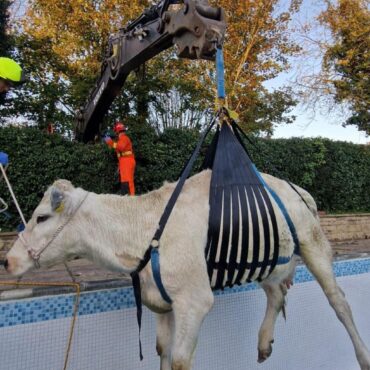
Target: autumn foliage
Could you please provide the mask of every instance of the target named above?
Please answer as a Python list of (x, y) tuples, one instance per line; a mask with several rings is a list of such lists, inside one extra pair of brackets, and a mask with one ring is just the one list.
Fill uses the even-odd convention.
[(108, 41), (108, 37), (131, 19), (136, 18), (151, 1), (135, 0), (128, 1), (122, 0), (106, 0), (102, 1), (80, 0), (30, 0), (28, 4), (26, 15), (21, 22), (24, 33), (37, 40), (46, 40), (50, 43), (51, 49), (69, 69), (70, 73), (74, 73), (79, 75), (92, 74), (96, 75), (99, 71), (102, 58), (102, 53)]
[[(58, 91), (58, 98), (66, 108), (63, 113), (74, 110), (84, 102), (95, 78), (99, 73), (109, 35), (116, 32), (130, 20), (134, 19), (154, 2), (147, 0), (104, 0), (100, 1), (82, 0), (28, 0), (27, 10), (19, 25), (22, 32), (18, 34), (18, 48), (22, 51), (23, 61), (33, 72), (34, 78), (43, 84), (53, 84), (53, 91)], [(245, 127), (251, 131), (272, 131), (274, 124), (292, 121), (286, 114), (295, 103), (289, 90), (268, 91), (264, 86), (264, 82), (274, 78), (289, 68), (289, 57), (299, 52), (299, 47), (289, 39), (289, 29), (292, 16), (298, 11), (301, 0), (290, 0), (283, 6), (279, 0), (211, 0), (209, 4), (223, 7), (227, 14), (228, 27), (224, 50), (225, 54), (228, 103), (230, 107), (238, 112)], [(169, 50), (148, 63), (146, 70), (148, 83), (135, 83), (135, 78), (131, 78), (123, 89), (130, 92), (121, 99), (127, 115), (128, 102), (140, 95), (141, 101), (154, 115), (154, 121), (159, 119), (173, 125), (180, 126), (184, 124), (184, 112), (191, 112), (187, 120), (201, 122), (205, 109), (214, 107), (214, 65), (206, 61), (187, 61), (174, 58), (174, 50)], [(53, 117), (58, 120), (58, 104), (55, 99), (52, 105), (54, 113)], [(44, 92), (40, 91), (40, 99)]]
[(331, 32), (333, 40), (326, 48), (324, 56), (323, 68), (331, 77), (330, 82), (334, 88), (336, 101), (347, 104), (351, 111), (351, 115), (347, 121), (347, 124), (353, 124), (370, 135), (370, 15), (369, 2), (365, 0), (341, 0), (334, 2), (330, 0), (326, 0), (326, 9), (320, 16), (320, 20), (322, 24), (328, 27)]
[(274, 78), (289, 68), (288, 58), (300, 51), (299, 46), (289, 39), (288, 33), (290, 22), (294, 14), (299, 10), (300, 0), (292, 0), (285, 9), (279, 9), (281, 2), (277, 0), (241, 0), (235, 1), (219, 0), (212, 2), (226, 9), (228, 20), (228, 28), (225, 46), (225, 58), (227, 69), (227, 73), (229, 100), (231, 107), (251, 122), (250, 107), (257, 105), (261, 102), (261, 95), (267, 96), (267, 91), (263, 86), (263, 82)]

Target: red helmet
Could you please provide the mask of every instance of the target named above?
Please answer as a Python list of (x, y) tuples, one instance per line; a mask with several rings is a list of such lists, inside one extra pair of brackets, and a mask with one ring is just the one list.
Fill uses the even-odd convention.
[(115, 133), (117, 133), (121, 132), (126, 131), (126, 129), (125, 125), (121, 122), (117, 121), (119, 122), (116, 122), (113, 129)]

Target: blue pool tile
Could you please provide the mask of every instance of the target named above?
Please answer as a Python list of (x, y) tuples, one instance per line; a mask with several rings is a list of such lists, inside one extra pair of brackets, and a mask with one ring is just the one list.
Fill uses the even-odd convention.
[[(75, 299), (75, 295), (62, 295), (56, 296), (30, 299), (23, 301), (16, 301), (0, 303), (0, 327), (6, 327), (71, 317), (73, 314)], [(82, 293), (79, 306), (78, 315), (85, 315), (113, 311), (135, 307), (135, 302), (132, 288), (121, 288), (117, 289), (99, 291)], [(370, 258), (345, 261), (338, 261), (333, 264), (334, 272), (337, 277), (356, 275), (370, 273)], [(252, 283), (215, 292), (219, 296), (244, 292), (259, 289), (258, 284)], [(295, 283), (301, 283), (313, 281), (314, 279), (311, 273), (303, 266), (298, 266), (294, 279)]]

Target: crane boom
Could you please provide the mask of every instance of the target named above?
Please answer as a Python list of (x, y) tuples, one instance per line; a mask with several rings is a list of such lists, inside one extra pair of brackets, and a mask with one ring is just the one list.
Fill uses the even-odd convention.
[[(120, 92), (129, 74), (140, 67), (144, 63), (168, 48), (176, 45), (179, 58), (214, 60), (216, 49), (222, 45), (226, 28), (225, 15), (223, 8), (216, 8), (208, 6), (208, 0), (199, 1), (193, 0), (164, 0), (144, 11), (141, 15), (126, 26), (110, 37), (107, 55), (102, 64), (101, 73), (84, 107), (77, 112), (76, 119), (76, 138), (85, 142), (91, 141), (100, 130), (100, 125), (104, 117), (115, 98)], [(184, 3), (180, 10), (169, 10), (170, 5)]]

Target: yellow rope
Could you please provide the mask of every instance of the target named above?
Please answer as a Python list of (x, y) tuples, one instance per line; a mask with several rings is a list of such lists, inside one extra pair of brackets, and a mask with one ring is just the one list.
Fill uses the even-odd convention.
[(76, 288), (76, 295), (73, 314), (67, 346), (64, 363), (63, 370), (66, 370), (67, 368), (69, 356), (74, 332), (75, 324), (77, 317), (81, 291), (80, 288), (80, 284), (67, 282), (66, 283), (58, 282), (42, 283), (44, 282), (24, 282), (0, 281), (0, 285), (15, 286), (64, 286), (62, 287), (69, 286)]

